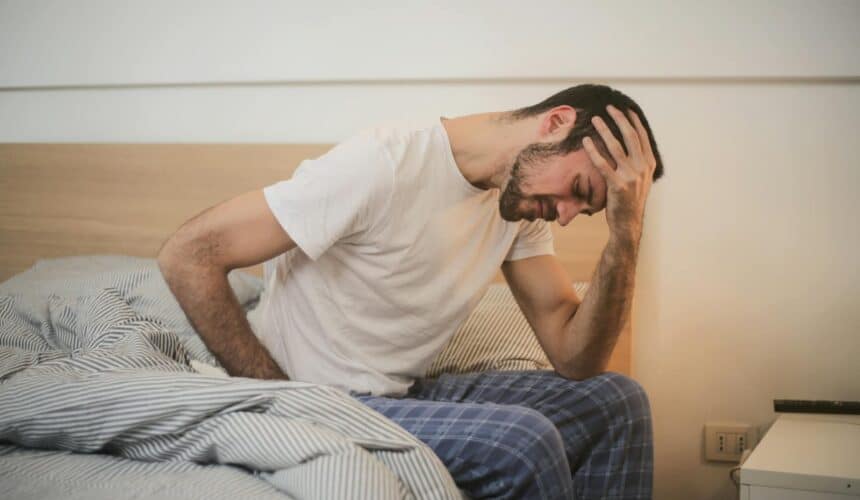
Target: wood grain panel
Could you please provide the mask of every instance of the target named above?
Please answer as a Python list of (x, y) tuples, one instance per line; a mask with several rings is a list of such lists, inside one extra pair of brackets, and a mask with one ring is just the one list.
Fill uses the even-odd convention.
[[(182, 223), (209, 207), (240, 194), (288, 178), (303, 159), (319, 156), (331, 147), (325, 144), (0, 144), (0, 282), (27, 269), (39, 259), (88, 254), (120, 254), (154, 258), (162, 244)], [(588, 281), (608, 235), (605, 219), (599, 214), (592, 217), (578, 217), (565, 229), (554, 224), (556, 253), (573, 280)], [(626, 331), (619, 340), (610, 369), (629, 374), (630, 332)], [(258, 276), (262, 274), (261, 265), (244, 269)]]
[[(182, 223), (208, 207), (246, 191), (259, 188), (290, 176), (302, 159), (320, 155), (331, 146), (325, 145), (115, 145), (56, 144), (11, 145), (0, 145), (0, 247), (0, 279), (4, 279), (31, 266), (37, 259), (67, 255), (114, 253), (154, 258), (162, 244)], [(260, 265), (249, 270), (259, 276)]]

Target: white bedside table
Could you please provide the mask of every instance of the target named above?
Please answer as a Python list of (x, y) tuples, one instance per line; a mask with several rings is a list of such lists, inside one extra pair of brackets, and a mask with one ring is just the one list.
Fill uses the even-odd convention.
[(781, 414), (740, 469), (740, 500), (848, 500), (860, 497), (860, 416), (853, 415), (797, 414)]

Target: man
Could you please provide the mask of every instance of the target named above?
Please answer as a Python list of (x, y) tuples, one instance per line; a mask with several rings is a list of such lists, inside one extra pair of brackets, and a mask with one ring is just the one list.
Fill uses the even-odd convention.
[[(564, 90), (536, 105), (511, 112), (486, 113), (441, 120), (419, 129), (378, 128), (356, 135), (317, 159), (304, 161), (292, 178), (239, 196), (207, 210), (181, 227), (159, 251), (159, 265), (173, 293), (208, 347), (232, 376), (289, 379), (335, 385), (392, 419), (433, 448), (461, 488), (474, 498), (650, 498), (653, 453), (647, 396), (635, 382), (621, 375), (603, 372), (618, 335), (629, 318), (645, 203), (652, 181), (662, 176), (662, 162), (646, 119), (638, 105), (622, 93), (605, 86), (583, 85)], [(499, 266), (555, 371), (483, 373), (422, 379), (424, 371), (479, 300)], [(605, 209), (610, 235), (586, 296), (580, 301), (555, 256), (547, 220), (566, 225), (581, 212), (590, 215)], [(266, 274), (266, 289), (249, 322), (228, 285), (227, 272), (275, 258)]]

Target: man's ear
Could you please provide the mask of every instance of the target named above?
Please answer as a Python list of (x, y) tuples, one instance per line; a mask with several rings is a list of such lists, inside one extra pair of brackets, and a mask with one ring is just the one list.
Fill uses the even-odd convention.
[(570, 130), (573, 126), (576, 120), (576, 111), (573, 107), (566, 105), (561, 105), (546, 111), (541, 126), (541, 135), (550, 139), (554, 142), (558, 142), (566, 138)]

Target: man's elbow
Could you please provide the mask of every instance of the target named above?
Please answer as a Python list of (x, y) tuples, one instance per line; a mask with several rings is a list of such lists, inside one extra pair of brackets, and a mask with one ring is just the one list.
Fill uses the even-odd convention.
[(163, 243), (157, 254), (156, 259), (157, 264), (163, 275), (175, 264), (176, 260), (175, 252), (174, 251), (172, 241), (169, 239)]
[(195, 242), (184, 242), (174, 237), (163, 244), (156, 257), (157, 264), (162, 275), (169, 284), (172, 279), (182, 279), (178, 276), (198, 276), (211, 273), (227, 275), (231, 269), (223, 265), (207, 254), (208, 248), (204, 247)]
[(184, 267), (189, 265), (192, 261), (192, 254), (187, 246), (178, 243), (175, 237), (171, 237), (160, 248), (156, 258), (157, 265), (165, 279), (173, 275)]

